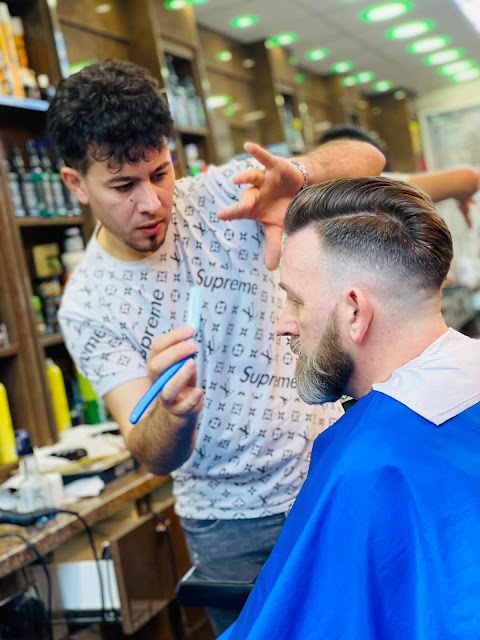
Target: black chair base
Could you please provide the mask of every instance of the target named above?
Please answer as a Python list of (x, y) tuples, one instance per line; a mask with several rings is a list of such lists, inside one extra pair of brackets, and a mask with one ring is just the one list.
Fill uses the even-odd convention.
[(177, 600), (182, 606), (189, 607), (213, 607), (225, 609), (241, 609), (245, 603), (253, 587), (254, 582), (222, 581), (213, 581), (202, 579), (198, 579), (195, 574), (195, 567), (192, 567), (180, 580), (177, 585), (176, 590)]

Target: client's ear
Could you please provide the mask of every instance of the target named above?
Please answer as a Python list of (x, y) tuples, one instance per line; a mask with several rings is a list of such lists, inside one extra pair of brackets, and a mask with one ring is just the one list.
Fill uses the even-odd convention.
[(345, 295), (344, 301), (346, 306), (348, 329), (350, 337), (355, 344), (361, 344), (369, 329), (373, 315), (372, 305), (362, 289), (355, 287), (348, 290)]
[(83, 204), (89, 204), (89, 199), (82, 174), (76, 169), (69, 167), (62, 167), (60, 173), (63, 181), (66, 186), (78, 199)]

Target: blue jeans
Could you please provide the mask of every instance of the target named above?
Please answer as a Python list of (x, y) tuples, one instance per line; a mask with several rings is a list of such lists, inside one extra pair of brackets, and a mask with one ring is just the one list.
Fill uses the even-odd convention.
[[(247, 582), (254, 581), (270, 554), (287, 516), (283, 514), (253, 519), (231, 520), (202, 520), (181, 518), (182, 527), (184, 531), (192, 562), (196, 567), (196, 577), (207, 580), (221, 580)], [(208, 607), (207, 611), (216, 635), (218, 636), (235, 621), (241, 611)]]

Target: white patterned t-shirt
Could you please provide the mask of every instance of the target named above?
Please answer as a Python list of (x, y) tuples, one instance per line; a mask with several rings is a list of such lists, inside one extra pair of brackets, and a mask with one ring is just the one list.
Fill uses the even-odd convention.
[(247, 163), (233, 161), (221, 167), (211, 167), (206, 174), (176, 181), (173, 215), (164, 243), (153, 255), (137, 262), (123, 262), (113, 258), (100, 247), (94, 235), (87, 247), (84, 260), (69, 278), (59, 316), (67, 346), (80, 370), (91, 382), (98, 395), (103, 396), (120, 384), (146, 375), (145, 365), (152, 342), (159, 334), (186, 323), (189, 291), (193, 284), (204, 289), (201, 328), (196, 337), (199, 350), (197, 355), (198, 379), (205, 392), (205, 405), (199, 417), (195, 449), (189, 459), (173, 474), (177, 513), (184, 517), (207, 519), (255, 518), (288, 511), (306, 477), (313, 438), (342, 415), (343, 411), (338, 403), (314, 407), (304, 404), (297, 395), (294, 376), (295, 361), (286, 339), (275, 336), (275, 324), (283, 303), (283, 292), (278, 288), (279, 273), (267, 271), (263, 261), (263, 233), (260, 225), (247, 219), (230, 223), (218, 221), (217, 212), (239, 198), (240, 188), (233, 184), (232, 176), (246, 168)]

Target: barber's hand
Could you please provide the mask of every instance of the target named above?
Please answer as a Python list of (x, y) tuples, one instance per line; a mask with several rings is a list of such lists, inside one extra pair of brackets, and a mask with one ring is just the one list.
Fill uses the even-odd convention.
[(457, 200), (457, 204), (460, 211), (463, 215), (467, 225), (470, 229), (473, 227), (470, 212), (471, 205), (475, 203), (475, 199), (471, 196), (462, 200)]
[(239, 201), (217, 213), (220, 220), (252, 219), (262, 224), (265, 235), (265, 253), (264, 258), (267, 269), (274, 270), (280, 262), (283, 223), (287, 207), (290, 202), (303, 186), (304, 180), (302, 173), (286, 159), (271, 154), (257, 144), (247, 142), (244, 146), (245, 150), (263, 165), (264, 169), (249, 168), (233, 177), (234, 183), (238, 185), (247, 184), (251, 185), (240, 193)]
[[(157, 397), (157, 401), (173, 417), (179, 419), (180, 423), (195, 420), (203, 405), (203, 390), (197, 387), (197, 373), (195, 360), (191, 357), (171, 378)], [(194, 336), (193, 327), (184, 326), (163, 334), (153, 342), (147, 365), (147, 373), (153, 383), (168, 367), (197, 352), (196, 343), (187, 341)]]

